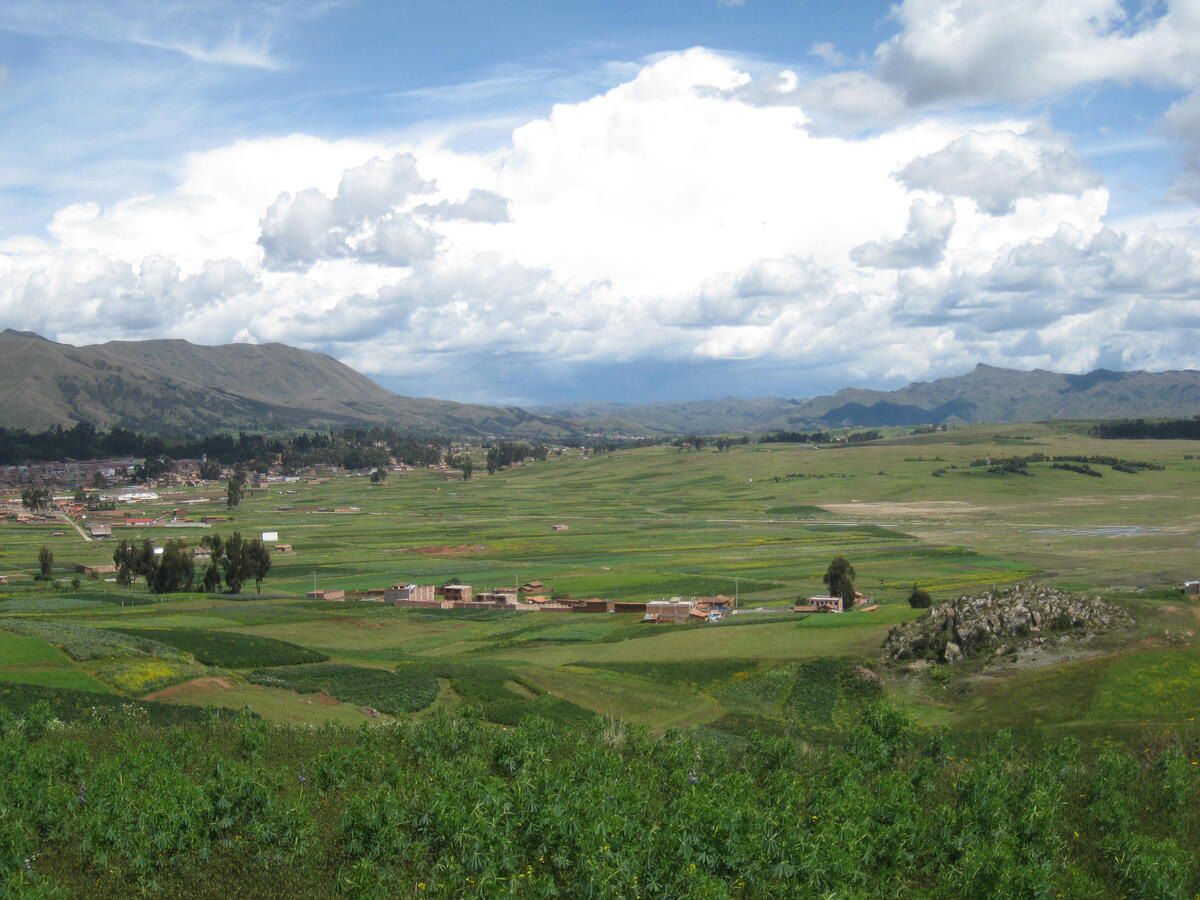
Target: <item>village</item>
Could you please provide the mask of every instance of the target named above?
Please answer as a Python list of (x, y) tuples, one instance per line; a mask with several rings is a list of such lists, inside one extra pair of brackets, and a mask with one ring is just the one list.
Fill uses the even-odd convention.
[(400, 583), (384, 589), (349, 590), (337, 589), (315, 589), (306, 593), (306, 599), (329, 602), (389, 604), (398, 608), (476, 610), (488, 609), (532, 612), (593, 613), (637, 613), (646, 624), (716, 624), (730, 616), (788, 612), (799, 613), (842, 613), (854, 608), (868, 613), (877, 610), (879, 606), (856, 590), (853, 604), (846, 604), (841, 596), (812, 596), (789, 607), (739, 607), (738, 598), (720, 594), (711, 596), (675, 597), (646, 601), (617, 600), (595, 597), (581, 599), (547, 596), (547, 587), (540, 581), (530, 581), (518, 586), (495, 587), (475, 593), (472, 585), (454, 582), (441, 585)]

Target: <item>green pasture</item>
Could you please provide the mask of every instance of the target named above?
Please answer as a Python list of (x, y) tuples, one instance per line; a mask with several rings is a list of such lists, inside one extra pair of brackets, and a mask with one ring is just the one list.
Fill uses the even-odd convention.
[[(565, 719), (594, 713), (637, 721), (657, 730), (689, 726), (713, 729), (790, 728), (814, 721), (803, 709), (839, 708), (845, 668), (802, 670), (823, 687), (797, 692), (798, 668), (823, 659), (853, 660), (873, 668), (887, 629), (917, 615), (903, 600), (915, 582), (940, 599), (1029, 578), (1120, 598), (1139, 623), (1133, 632), (1099, 642), (1086, 654), (1028, 668), (942, 675), (940, 681), (880, 671), (885, 690), (919, 719), (962, 727), (1114, 728), (1142, 721), (1177, 722), (1199, 715), (1197, 619), (1176, 588), (1200, 571), (1200, 460), (1200, 442), (1095, 440), (1081, 423), (973, 427), (844, 447), (752, 443), (724, 453), (655, 447), (585, 457), (579, 452), (464, 482), (424, 470), (392, 475), (382, 486), (352, 474), (266, 487), (227, 511), (220, 486), (174, 491), (131, 507), (130, 514), (159, 516), (175, 509), (230, 518), (214, 526), (221, 534), (273, 531), (296, 552), (276, 557), (262, 595), (156, 597), (83, 576), (78, 590), (70, 587), (76, 565), (110, 562), (114, 542), (86, 541), (67, 523), (34, 526), (0, 523), (1, 629), (5, 619), (24, 621), (22, 636), (0, 630), (0, 681), (107, 691), (142, 697), (171, 689), (170, 704), (250, 706), (265, 717), (291, 722), (367, 721), (359, 710), (392, 679), (358, 676), (350, 704), (322, 686), (331, 701), (313, 702), (308, 682), (251, 675), (303, 663), (421, 674), (423, 687), (391, 701), (398, 715), (472, 705), (494, 721), (514, 721), (531, 712)], [(548, 593), (644, 600), (677, 595), (737, 593), (742, 606), (776, 608), (760, 622), (748, 614), (716, 626), (646, 626), (633, 614), (423, 612), (366, 603), (321, 603), (302, 599), (312, 587), (358, 589), (454, 578), (481, 589), (539, 579)], [(801, 618), (785, 611), (795, 599), (819, 592), (825, 566), (838, 553), (852, 559), (860, 589), (880, 603), (878, 611)], [(1130, 474), (1097, 463), (1098, 478), (1031, 462), (1028, 476), (991, 473), (971, 461), (1032, 454), (1110, 457), (1163, 466)], [(116, 527), (115, 538), (198, 541), (206, 529)], [(105, 657), (75, 661), (56, 647), (79, 646), (101, 628)], [(54, 552), (56, 586), (32, 579), (43, 544)], [(158, 659), (124, 643), (140, 634), (177, 655)]]

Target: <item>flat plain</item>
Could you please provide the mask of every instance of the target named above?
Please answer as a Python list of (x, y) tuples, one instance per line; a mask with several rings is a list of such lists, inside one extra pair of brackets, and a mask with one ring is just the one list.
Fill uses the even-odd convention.
[[(277, 556), (261, 596), (250, 586), (239, 596), (177, 595), (164, 599), (87, 578), (79, 590), (33, 586), (38, 547), (52, 548), (60, 580), (70, 580), (74, 565), (111, 562), (112, 542), (88, 541), (70, 527), (0, 524), (0, 573), (12, 576), (0, 600), (0, 681), (110, 693), (174, 704), (251, 709), (269, 719), (294, 723), (358, 722), (468, 707), (501, 724), (531, 713), (568, 720), (600, 714), (642, 723), (657, 731), (692, 726), (731, 733), (814, 726), (825, 720), (802, 702), (812, 660), (850, 660), (877, 671), (881, 689), (924, 721), (967, 731), (1001, 726), (1119, 736), (1148, 722), (1185, 723), (1200, 714), (1197, 610), (1178, 592), (1183, 580), (1196, 577), (1200, 513), (1200, 442), (1098, 440), (1083, 423), (972, 427), (838, 447), (769, 443), (688, 452), (661, 446), (590, 455), (577, 451), (464, 482), (425, 469), (393, 474), (382, 486), (356, 474), (268, 485), (226, 511), (221, 484), (169, 493), (130, 509), (151, 517), (182, 507), (191, 515), (229, 516), (213, 528), (222, 534), (276, 531), (295, 553)], [(1133, 629), (1092, 642), (1082, 654), (936, 677), (904, 676), (877, 662), (888, 628), (918, 615), (904, 600), (913, 583), (927, 588), (937, 601), (1027, 579), (1107, 597), (1133, 613)], [(482, 589), (540, 579), (548, 592), (632, 600), (736, 592), (742, 608), (777, 607), (779, 615), (749, 613), (709, 626), (644, 626), (637, 615), (400, 610), (371, 603), (329, 603), (302, 599), (312, 587), (362, 589), (409, 581), (441, 583), (454, 577)], [(832, 617), (783, 614), (794, 599), (819, 592), (828, 560), (841, 553), (853, 561), (859, 588), (879, 603), (879, 610)], [(102, 629), (106, 634), (151, 636), (174, 649), (160, 658), (132, 649), (89, 658), (54, 639), (53, 627)], [(1095, 462), (1098, 477), (1031, 462), (1028, 475), (997, 473), (971, 462), (1032, 455), (1116, 458), (1156, 466), (1126, 473)], [(319, 691), (268, 675), (273, 667), (295, 664), (280, 647), (290, 646), (335, 665)], [(201, 529), (117, 527), (117, 537), (199, 540)], [(365, 669), (400, 673), (403, 688), (374, 677)], [(391, 713), (368, 701), (372, 690), (386, 692)], [(47, 626), (30, 637), (29, 621)]]

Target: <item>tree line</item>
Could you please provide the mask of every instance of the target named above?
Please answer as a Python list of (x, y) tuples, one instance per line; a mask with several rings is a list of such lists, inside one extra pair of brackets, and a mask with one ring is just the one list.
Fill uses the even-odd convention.
[(540, 461), (547, 460), (549, 453), (549, 448), (540, 443), (532, 444), (517, 442), (500, 441), (487, 448), (486, 464), (489, 475), (520, 461), (530, 458)]
[(226, 540), (218, 534), (206, 535), (200, 541), (201, 547), (208, 551), (209, 561), (202, 575), (197, 579), (195, 555), (184, 540), (168, 540), (160, 549), (147, 539), (140, 543), (123, 539), (114, 549), (113, 562), (117, 569), (117, 582), (127, 588), (138, 578), (143, 578), (151, 592), (160, 594), (192, 591), (198, 587), (210, 593), (220, 592), (223, 585), (226, 593), (239, 594), (245, 584), (254, 581), (258, 593), (272, 566), (271, 550), (259, 539), (246, 539), (237, 531)]
[(237, 434), (221, 433), (201, 437), (164, 439), (118, 428), (105, 431), (83, 421), (68, 429), (57, 425), (39, 433), (0, 427), (0, 465), (14, 465), (36, 460), (88, 460), (126, 456), (142, 457), (146, 460), (138, 474), (143, 481), (169, 470), (174, 459), (205, 459), (219, 469), (220, 465), (240, 465), (252, 471), (266, 472), (273, 464), (296, 469), (315, 464), (339, 465), (349, 469), (364, 469), (387, 464), (389, 457), (410, 465), (437, 465), (452, 442), (447, 438), (418, 436), (383, 427), (275, 436), (242, 432)]
[(1200, 439), (1200, 415), (1189, 419), (1184, 418), (1149, 421), (1143, 419), (1102, 422), (1095, 427), (1094, 434), (1103, 439), (1163, 439), (1196, 440)]

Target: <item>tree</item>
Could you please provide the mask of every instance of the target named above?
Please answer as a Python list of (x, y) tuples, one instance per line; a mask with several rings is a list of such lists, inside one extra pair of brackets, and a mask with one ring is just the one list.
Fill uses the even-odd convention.
[(244, 495), (246, 480), (245, 472), (239, 468), (231, 476), (228, 482), (227, 491), (227, 508), (233, 508), (239, 505)]
[(256, 585), (256, 592), (261, 593), (261, 585), (272, 565), (271, 551), (258, 539), (252, 539), (247, 546), (247, 553), (249, 560), (249, 566)]
[(44, 545), (39, 549), (38, 558), (41, 580), (49, 580), (54, 560), (52, 551)]
[(143, 464), (136, 467), (134, 473), (134, 480), (141, 482), (148, 482), (165, 474), (173, 468), (173, 460), (169, 457), (161, 455), (147, 456)]
[(96, 471), (93, 476), (92, 481), (93, 486), (99, 489), (103, 489), (107, 487), (107, 482), (104, 475), (101, 471)]
[(219, 563), (224, 554), (224, 542), (220, 535), (215, 533), (210, 535), (206, 535), (202, 537), (200, 542), (201, 546), (209, 551), (213, 563)]
[(157, 566), (157, 559), (152, 542), (148, 539), (144, 539), (140, 547), (135, 549), (133, 555), (133, 569), (135, 575), (145, 578), (148, 586)]
[(217, 562), (211, 561), (206, 569), (203, 578), (203, 586), (205, 591), (209, 593), (214, 593), (218, 592), (221, 586), (221, 577)]
[(73, 496), (73, 502), (77, 504), (86, 504), (88, 500), (88, 494), (82, 487), (78, 487)]
[(171, 593), (190, 590), (194, 581), (194, 560), (185, 542), (181, 540), (169, 540), (163, 548), (163, 552), (157, 556), (152, 553), (153, 564), (147, 580), (151, 590), (156, 593)]
[(909, 606), (915, 609), (922, 609), (929, 608), (932, 604), (930, 593), (914, 584), (908, 598)]
[(370, 482), (373, 484), (381, 484), (387, 479), (388, 473), (386, 469), (381, 468), (377, 468), (370, 474)]
[(38, 512), (50, 509), (52, 498), (50, 491), (46, 488), (40, 487), (30, 487), (22, 491), (21, 500), (22, 504), (32, 512)]
[(229, 593), (239, 594), (245, 582), (254, 577), (255, 571), (248, 550), (250, 542), (245, 541), (239, 532), (235, 531), (225, 543), (222, 565), (224, 577)]
[(113, 552), (113, 561), (117, 569), (117, 582), (124, 587), (130, 586), (134, 578), (134, 560), (135, 550), (128, 540), (122, 539)]
[(222, 472), (222, 466), (217, 462), (209, 460), (204, 460), (199, 467), (199, 472), (200, 478), (211, 481), (220, 479)]
[(854, 605), (855, 599), (855, 590), (854, 579), (856, 574), (854, 568), (844, 556), (837, 556), (831, 562), (823, 578), (824, 583), (828, 586), (829, 596), (841, 596), (846, 609)]
[(219, 533), (202, 536), (200, 543), (203, 548), (207, 549), (210, 555), (210, 560), (203, 578), (203, 585), (205, 590), (210, 593), (215, 593), (219, 591), (222, 582), (221, 567), (225, 552), (225, 544)]
[(473, 461), (469, 455), (463, 454), (458, 461), (458, 466), (461, 470), (464, 481), (469, 481), (472, 477), (474, 469)]

